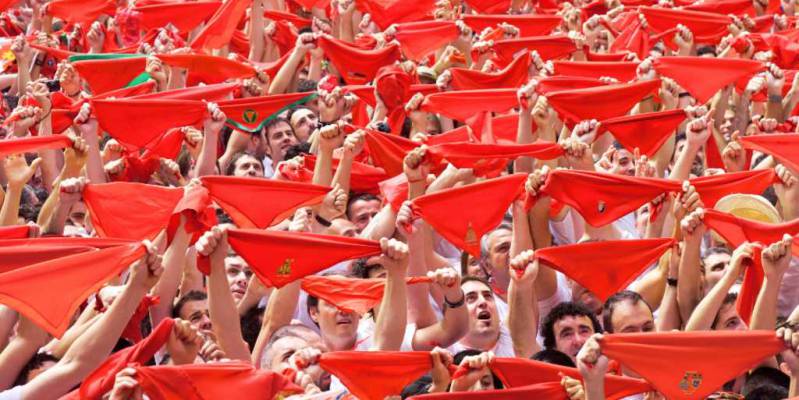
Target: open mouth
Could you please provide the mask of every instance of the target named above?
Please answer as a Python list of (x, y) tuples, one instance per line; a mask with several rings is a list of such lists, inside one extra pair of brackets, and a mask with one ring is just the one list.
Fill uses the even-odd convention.
[(480, 311), (477, 315), (477, 319), (480, 320), (487, 321), (491, 319), (491, 313), (488, 311)]
[(353, 323), (351, 318), (346, 316), (342, 316), (342, 317), (337, 318), (336, 324), (339, 325), (345, 325)]

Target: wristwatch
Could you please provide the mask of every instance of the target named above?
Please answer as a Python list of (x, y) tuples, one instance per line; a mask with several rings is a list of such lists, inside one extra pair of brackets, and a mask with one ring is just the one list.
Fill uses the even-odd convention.
[(321, 225), (326, 227), (330, 227), (332, 224), (332, 222), (331, 222), (317, 214), (315, 216), (316, 221)]
[(667, 278), (667, 284), (668, 286), (677, 287), (678, 281), (678, 279), (676, 278)]
[(452, 309), (460, 307), (464, 305), (465, 303), (465, 295), (462, 290), (461, 293), (461, 299), (455, 302), (450, 302), (444, 295), (444, 308), (452, 308)]

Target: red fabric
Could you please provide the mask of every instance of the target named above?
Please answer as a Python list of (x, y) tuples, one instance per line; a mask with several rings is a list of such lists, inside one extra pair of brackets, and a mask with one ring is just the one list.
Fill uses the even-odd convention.
[(410, 87), (413, 79), (401, 67), (392, 65), (383, 67), (379, 70), (375, 80), (375, 84), (374, 89), (387, 109), (388, 115), (388, 122), (391, 132), (397, 135), (401, 133), (403, 124), (406, 116), (404, 105), (411, 98)]
[(672, 35), (676, 32), (674, 29), (679, 23), (685, 26), (692, 32), (697, 43), (717, 43), (721, 38), (729, 33), (727, 26), (732, 22), (730, 16), (695, 11), (649, 7), (642, 7), (638, 10), (645, 16), (649, 29), (657, 33)]
[(651, 158), (670, 137), (674, 134), (680, 123), (686, 119), (685, 111), (679, 109), (667, 111), (645, 113), (608, 119), (601, 122), (600, 132), (610, 132), (618, 142), (631, 152), (637, 147), (641, 153)]
[(121, 335), (121, 338), (125, 339), (132, 343), (138, 343), (142, 341), (141, 322), (148, 314), (150, 307), (159, 303), (159, 296), (155, 296), (145, 295), (136, 309), (133, 315), (124, 329)]
[(198, 185), (197, 186), (186, 187), (184, 195), (176, 205), (170, 218), (167, 229), (167, 243), (171, 243), (180, 224), (180, 216), (184, 215), (186, 220), (183, 227), (189, 235), (192, 235), (192, 244), (198, 240), (200, 235), (218, 223), (215, 211), (211, 204), (211, 200), (209, 192), (205, 187)]
[(746, 242), (758, 242), (764, 245), (768, 245), (776, 242), (782, 240), (783, 234), (787, 233), (793, 236), (799, 234), (799, 219), (777, 224), (770, 224), (737, 217), (731, 214), (711, 209), (705, 209), (703, 221), (706, 225), (715, 231), (729, 243), (731, 247), (735, 248)]
[(550, 173), (542, 190), (553, 198), (572, 207), (582, 215), (586, 222), (596, 227), (603, 226), (616, 220), (628, 214), (661, 194), (682, 189), (679, 182), (653, 178), (640, 178), (607, 173), (570, 170), (555, 170)]
[(478, 170), (485, 165), (487, 160), (493, 160), (500, 159), (506, 162), (523, 156), (531, 157), (542, 160), (549, 160), (557, 158), (564, 154), (561, 146), (557, 143), (540, 141), (532, 144), (508, 144), (504, 145), (496, 144), (470, 143), (449, 143), (432, 146), (427, 149), (426, 155), (432, 159), (436, 165), (444, 160), (459, 168), (472, 168)]
[(244, 78), (248, 78), (255, 75), (255, 69), (250, 65), (223, 57), (200, 54), (161, 54), (156, 56), (169, 66), (188, 69), (193, 77), (205, 83), (219, 83), (229, 79)]
[(47, 236), (45, 237), (13, 239), (0, 238), (0, 247), (11, 246), (33, 245), (34, 244), (43, 245), (66, 246), (72, 246), (93, 247), (101, 249), (123, 245), (130, 244), (136, 241), (124, 239), (114, 239), (94, 237), (85, 238), (83, 237), (69, 237)]
[(145, 340), (139, 342), (135, 345), (124, 349), (110, 356), (82, 382), (78, 392), (82, 400), (99, 400), (105, 394), (111, 390), (115, 381), (116, 374), (130, 364), (146, 364), (167, 341), (173, 329), (174, 321), (170, 318), (164, 318)]
[(493, 49), (499, 60), (509, 64), (518, 54), (521, 51), (529, 52), (534, 50), (538, 52), (541, 58), (545, 61), (565, 57), (577, 50), (573, 41), (564, 35), (553, 35), (549, 36), (542, 36), (502, 40), (495, 42)]
[(132, 57), (130, 58), (103, 59), (78, 61), (72, 63), (81, 78), (87, 82), (92, 93), (103, 93), (124, 87), (135, 78), (145, 71), (146, 63), (146, 57)]
[(646, 59), (650, 50), (650, 37), (642, 25), (639, 19), (635, 18), (621, 31), (611, 45), (609, 51), (616, 53), (630, 52), (637, 55), (639, 59)]
[(653, 65), (659, 74), (673, 79), (693, 96), (701, 104), (706, 102), (717, 92), (725, 86), (738, 80), (752, 75), (764, 69), (763, 64), (757, 61), (742, 59), (695, 57), (658, 57)]
[(267, 370), (256, 369), (248, 363), (240, 362), (227, 362), (215, 364), (203, 364), (167, 365), (144, 367), (136, 366), (136, 377), (144, 393), (152, 400), (198, 400), (228, 398), (247, 400), (255, 400), (284, 398), (294, 394), (303, 393), (303, 390), (281, 375)]
[(184, 190), (180, 188), (168, 188), (138, 183), (117, 182), (104, 184), (88, 184), (84, 190), (83, 197), (90, 214), (93, 227), (101, 237), (121, 238), (134, 240), (153, 239), (166, 227), (175, 207), (182, 197)]
[(168, 100), (152, 99), (142, 100), (122, 99), (111, 99), (107, 100), (92, 100), (92, 113), (98, 119), (99, 126), (120, 142), (137, 146), (143, 147), (150, 143), (169, 129), (172, 128), (199, 124), (205, 117), (207, 113), (207, 105), (199, 101)]
[(141, 28), (147, 30), (160, 28), (170, 24), (174, 26), (181, 32), (189, 32), (210, 18), (218, 9), (222, 3), (217, 1), (200, 1), (198, 2), (185, 2), (137, 7), (133, 8), (134, 12), (139, 14)]
[[(310, 275), (303, 278), (301, 286), (304, 291), (335, 306), (342, 311), (350, 313), (354, 312), (363, 315), (367, 313), (374, 308), (382, 301), (385, 285), (385, 279), (359, 279), (340, 276), (324, 276)], [(406, 279), (407, 284), (430, 283), (432, 278), (424, 277), (410, 277)]]
[[(666, 332), (605, 335), (601, 343), (603, 353), (610, 358), (618, 361), (644, 378), (668, 399), (685, 400), (703, 398), (719, 388), (726, 382), (755, 366), (764, 359), (775, 354), (785, 348), (782, 340), (776, 338), (773, 331), (710, 331), (705, 332)], [(724, 361), (719, 363), (719, 354), (724, 354)]]
[(411, 22), (430, 19), (435, 8), (435, 0), (358, 0), (356, 4), (361, 10), (370, 14), (373, 22), (382, 30), (386, 29), (391, 25), (396, 23)]
[[(351, 259), (371, 256), (381, 254), (379, 242), (364, 239), (306, 233), (293, 233), (289, 232), (233, 229), (228, 231), (228, 241), (237, 254), (246, 260), (253, 272), (265, 283), (278, 288), (308, 275), (314, 274), (337, 263)], [(313, 253), (307, 250), (313, 248)]]
[(44, 136), (28, 137), (16, 139), (0, 140), (0, 155), (17, 154), (45, 150), (56, 149), (60, 149), (72, 146), (72, 141), (68, 136), (52, 135), (50, 136)]
[(225, 114), (228, 120), (228, 125), (234, 128), (252, 133), (260, 131), (266, 122), (289, 107), (297, 103), (313, 97), (314, 93), (291, 93), (283, 94), (226, 100), (218, 102), (219, 107)]
[(537, 93), (544, 95), (555, 92), (579, 89), (596, 88), (594, 87), (606, 86), (606, 84), (596, 78), (586, 78), (559, 76), (542, 78), (538, 81), (538, 85), (536, 89)]
[(13, 239), (26, 238), (29, 236), (30, 228), (28, 225), (16, 225), (14, 226), (6, 226), (0, 227), (0, 239)]
[(456, 91), (436, 93), (428, 95), (424, 100), (421, 106), (422, 111), (442, 114), (450, 118), (462, 121), (466, 121), (478, 114), (486, 112), (503, 112), (518, 106), (518, 100), (516, 94), (517, 88), (511, 89), (496, 89)]
[(459, 32), (457, 27), (453, 21), (423, 21), (419, 22), (414, 22), (397, 24), (395, 38), (400, 43), (404, 55), (411, 60), (420, 61), (427, 55), (453, 41), (458, 38)]
[(562, 23), (562, 18), (554, 15), (536, 15), (532, 14), (518, 15), (508, 15), (504, 14), (484, 15), (466, 15), (462, 16), (462, 21), (475, 32), (481, 32), (487, 28), (493, 28), (502, 23), (510, 24), (519, 29), (521, 37), (542, 36), (549, 34)]
[(366, 129), (365, 141), (372, 161), (375, 165), (384, 169), (389, 176), (394, 176), (403, 173), (403, 166), (404, 158), (407, 154), (418, 146), (418, 144), (400, 136), (388, 135), (376, 130)]
[(748, 13), (751, 16), (755, 16), (755, 9), (752, 2), (748, 0), (712, 0), (714, 1), (698, 2), (684, 7), (685, 10), (698, 11), (706, 12), (724, 15), (732, 14), (741, 16)]
[(361, 400), (382, 400), (391, 395), (399, 395), (403, 388), (427, 372), (432, 368), (432, 360), (429, 352), (413, 351), (394, 352), (390, 351), (337, 351), (322, 354), (319, 363), (322, 368), (339, 378), (353, 396)]
[(450, 84), (454, 90), (469, 90), (484, 89), (507, 88), (517, 88), (527, 83), (528, 79), (528, 72), (531, 61), (530, 53), (525, 53), (521, 56), (516, 58), (502, 70), (494, 73), (487, 73), (475, 70), (464, 68), (450, 68), (452, 79)]
[[(382, 168), (378, 168), (371, 165), (359, 162), (353, 162), (351, 167), (350, 190), (355, 192), (377, 194), (379, 193), (379, 183), (389, 177)], [(304, 161), (306, 168), (313, 169), (315, 165), (316, 160), (315, 156), (305, 156)], [(332, 172), (333, 176), (338, 167), (340, 159), (333, 158)]]
[(528, 399), (568, 400), (569, 398), (563, 386), (558, 382), (548, 382), (539, 384), (505, 389), (476, 391), (464, 392), (451, 392), (431, 393), (412, 397), (409, 399), (430, 400), (443, 400), (447, 399), (458, 400), (464, 399), (468, 400), (472, 399), (479, 400), (505, 400)]
[[(0, 303), (4, 304), (26, 316), (35, 324), (54, 336), (60, 338), (69, 326), (73, 315), (86, 298), (144, 254), (144, 248), (138, 243), (78, 254), (47, 261), (11, 271), (0, 275)], [(57, 293), (60, 301), (54, 301), (49, 294)]]
[[(349, 85), (344, 87), (348, 92), (353, 94), (370, 106), (376, 107), (375, 86), (373, 85)], [(412, 84), (409, 88), (409, 98), (418, 93), (425, 95), (439, 92), (436, 84)], [(366, 123), (360, 124), (353, 122), (353, 125), (364, 126), (368, 124), (368, 120)]]
[(469, 0), (465, 2), (468, 6), (480, 14), (494, 14), (505, 13), (510, 9), (511, 5), (511, 0), (501, 0), (497, 1), (487, 0)]
[(796, 173), (799, 173), (799, 134), (775, 134), (773, 135), (765, 135), (749, 136), (741, 138), (741, 142), (744, 148), (763, 152), (772, 155), (787, 167), (791, 169)]
[(220, 7), (216, 11), (204, 27), (191, 43), (191, 48), (206, 50), (222, 48), (230, 43), (232, 35), (237, 28), (239, 22), (245, 15), (247, 9), (252, 4), (245, 0), (231, 0), (226, 2)]
[(610, 85), (597, 87), (556, 92), (547, 94), (547, 98), (550, 106), (557, 111), (561, 118), (573, 122), (590, 119), (605, 120), (610, 118), (617, 117), (627, 114), (633, 106), (643, 98), (654, 93), (659, 89), (661, 84), (659, 79), (625, 84)]
[[(561, 374), (577, 379), (582, 380), (582, 376), (576, 368), (570, 368), (538, 361), (518, 358), (496, 358), (491, 365), (491, 369), (496, 374), (506, 387), (523, 387), (528, 385), (554, 382), (559, 383), (562, 378)], [(606, 397), (610, 400), (617, 400), (631, 395), (652, 391), (651, 386), (643, 380), (608, 374), (605, 378), (605, 389)]]
[(279, 21), (283, 21), (290, 22), (299, 29), (306, 27), (310, 27), (312, 23), (310, 19), (303, 18), (295, 14), (280, 11), (276, 10), (265, 10), (264, 13), (264, 17), (275, 22)]
[(628, 55), (627, 51), (616, 53), (594, 53), (589, 51), (585, 53), (587, 61), (604, 62), (620, 62), (625, 61)]
[[(58, 258), (90, 251), (95, 250), (95, 247), (76, 245), (66, 245), (40, 244), (32, 241), (31, 243), (14, 246), (4, 246), (0, 247), (0, 274), (31, 265), (42, 262)], [(22, 237), (27, 237), (27, 225), (26, 228), (26, 235)]]
[(637, 278), (642, 271), (657, 261), (661, 255), (672, 247), (675, 241), (669, 237), (664, 239), (618, 240), (582, 243), (571, 245), (544, 248), (536, 251), (535, 256), (540, 260), (569, 277), (587, 289), (603, 302), (612, 295), (625, 288)]
[(150, 99), (203, 101), (214, 102), (222, 102), (231, 98), (233, 93), (241, 87), (240, 83), (234, 82), (229, 83), (224, 83), (199, 86), (195, 86), (159, 92), (143, 94), (132, 97), (130, 99), (143, 100)]
[(46, 14), (57, 17), (71, 23), (81, 23), (88, 26), (102, 15), (114, 16), (116, 12), (116, 2), (112, 0), (54, 0), (46, 5)]
[(744, 322), (749, 326), (755, 305), (764, 280), (765, 276), (762, 264), (762, 251), (763, 247), (760, 245), (754, 246), (753, 259), (745, 261), (746, 267), (742, 281), (741, 287), (736, 302), (736, 311)]
[(324, 51), (326, 56), (341, 74), (343, 79), (350, 84), (362, 84), (370, 81), (374, 78), (381, 67), (392, 64), (401, 58), (400, 46), (390, 45), (378, 50), (364, 50), (356, 47), (348, 43), (331, 37), (323, 36), (318, 39), (317, 45), (321, 47)]
[(575, 61), (553, 61), (555, 75), (575, 76), (591, 78), (612, 77), (624, 83), (635, 79), (638, 63), (634, 62), (597, 62)]
[(760, 194), (779, 179), (773, 169), (767, 169), (765, 170), (758, 170), (738, 172), (712, 176), (695, 178), (690, 180), (691, 184), (695, 187), (703, 202), (705, 207), (710, 208), (714, 207), (717, 201), (726, 195), (734, 193), (756, 194)]
[(404, 173), (396, 175), (392, 178), (381, 181), (379, 184), (380, 197), (383, 199), (384, 203), (391, 205), (392, 209), (395, 213), (398, 212), (401, 206), (408, 198), (409, 183), (408, 183), (407, 178)]
[[(430, 194), (424, 195), (413, 200), (414, 212), (418, 214), (446, 239), (455, 246), (468, 252), (476, 257), (480, 257), (480, 238), (498, 225), (511, 202), (519, 196), (526, 178), (526, 174), (514, 174), (461, 187), (453, 188)], [(451, 217), (452, 210), (459, 210), (457, 220)], [(481, 207), (462, 207), (463, 204), (481, 204)]]
[(257, 228), (264, 229), (291, 215), (298, 208), (319, 203), (331, 188), (309, 184), (245, 177), (219, 176), (206, 176), (201, 178), (204, 187), (208, 189), (211, 198), (224, 209), (238, 227), (245, 228)]

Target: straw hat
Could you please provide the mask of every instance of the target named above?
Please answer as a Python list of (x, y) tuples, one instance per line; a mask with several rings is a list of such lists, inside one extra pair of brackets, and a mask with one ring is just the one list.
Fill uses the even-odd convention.
[[(773, 224), (782, 222), (781, 216), (775, 207), (767, 200), (763, 196), (748, 194), (739, 194), (737, 193), (728, 195), (720, 199), (716, 204), (714, 209), (731, 214), (737, 217), (744, 219)], [(713, 238), (717, 241), (725, 241), (713, 231)]]

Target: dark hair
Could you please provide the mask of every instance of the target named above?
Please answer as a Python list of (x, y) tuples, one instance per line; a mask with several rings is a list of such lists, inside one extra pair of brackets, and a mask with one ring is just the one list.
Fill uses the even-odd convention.
[(172, 310), (172, 318), (179, 318), (183, 307), (187, 302), (207, 300), (208, 296), (205, 292), (196, 290), (192, 290), (187, 293), (179, 298), (179, 299), (175, 304)]
[(265, 308), (256, 306), (251, 307), (240, 319), (240, 322), (242, 334), (242, 338), (247, 342), (251, 351), (253, 350), (261, 328)]
[(233, 155), (225, 168), (224, 175), (229, 176), (234, 175), (236, 167), (236, 163), (241, 159), (245, 157), (250, 157), (256, 160), (263, 165), (263, 161), (259, 160), (254, 156), (248, 153), (244, 152), (238, 152)]
[(612, 144), (615, 150), (624, 150), (625, 148), (622, 144), (615, 140), (614, 140)]
[(717, 311), (712, 324), (711, 327), (713, 327), (719, 322), (720, 312), (722, 307), (733, 304), (737, 301), (738, 294), (733, 292), (731, 293), (727, 293), (724, 298), (720, 306), (718, 311)]
[(294, 113), (300, 110), (307, 110), (312, 111), (309, 107), (302, 105), (297, 105), (288, 109), (286, 116), (286, 119), (290, 121)]
[(555, 349), (557, 340), (555, 337), (554, 324), (566, 317), (584, 316), (590, 319), (595, 333), (602, 333), (602, 328), (596, 316), (584, 305), (572, 302), (562, 302), (555, 306), (550, 311), (545, 317), (542, 323), (542, 334), (544, 338), (544, 347), (548, 349)]
[(698, 46), (696, 50), (697, 56), (702, 56), (706, 54), (712, 54), (715, 58), (716, 54), (716, 51), (714, 46), (710, 46), (704, 45), (706, 46)]
[(356, 260), (352, 265), (352, 276), (363, 279), (368, 279), (370, 272), (374, 269), (378, 267), (378, 265), (372, 264), (368, 264), (368, 258), (362, 258)]
[(776, 191), (773, 186), (770, 186), (765, 189), (761, 195), (764, 198), (770, 203), (774, 206), (776, 207), (777, 203), (778, 203), (779, 199), (777, 196)]
[(634, 306), (640, 302), (645, 303), (651, 312), (652, 307), (636, 292), (628, 290), (624, 290), (617, 293), (608, 298), (604, 304), (603, 309), (603, 324), (606, 332), (611, 333), (615, 333), (612, 324), (612, 317), (616, 307), (616, 305), (625, 301), (630, 301)]
[[(741, 392), (747, 398), (749, 398), (749, 394), (760, 388), (772, 386), (778, 388), (782, 388), (787, 391), (790, 384), (790, 378), (784, 373), (778, 369), (764, 366), (753, 370), (748, 374), (744, 385)], [(787, 392), (786, 394), (778, 399), (782, 399), (787, 396)], [(759, 398), (772, 398), (770, 397), (756, 397)]]
[(429, 373), (422, 376), (402, 389), (401, 394), (401, 398), (404, 399), (415, 396), (420, 395), (427, 394), (432, 384), (432, 377)]
[[(293, 128), (290, 123), (288, 119), (281, 117), (275, 117), (267, 122), (264, 126), (263, 131), (266, 134), (269, 130), (270, 129), (282, 123), (287, 124), (290, 128), (292, 131), (292, 135), (293, 133)], [(268, 134), (267, 133), (266, 137), (267, 143), (269, 140)]]
[(48, 353), (37, 353), (25, 364), (14, 382), (13, 386), (20, 386), (28, 383), (29, 379), (29, 374), (34, 370), (40, 368), (47, 362), (53, 362), (57, 363), (59, 359), (52, 355)]
[(390, 131), (390, 127), (386, 122), (382, 122), (377, 123), (375, 127), (376, 130), (385, 133), (391, 133)]
[(750, 392), (743, 398), (746, 400), (780, 400), (785, 399), (788, 395), (788, 390), (784, 387), (771, 384), (765, 384), (767, 385), (760, 386), (754, 389)]
[(346, 209), (346, 214), (348, 219), (351, 218), (350, 211), (351, 213), (351, 206), (357, 201), (375, 201), (373, 200), (381, 201), (378, 197), (370, 193), (359, 193), (349, 197)]
[(482, 283), (490, 289), (493, 288), (488, 280), (478, 276), (466, 276), (462, 278), (461, 282), (461, 286), (468, 282), (475, 281)]
[(530, 359), (543, 362), (550, 364), (563, 366), (568, 367), (575, 368), (576, 366), (569, 356), (564, 353), (554, 349), (544, 349), (534, 354)]
[(302, 155), (310, 155), (310, 143), (306, 142), (302, 142), (297, 144), (293, 145), (288, 148), (284, 157), (284, 160), (289, 160), (297, 156)]
[(712, 255), (721, 254), (731, 255), (732, 253), (728, 248), (721, 246), (716, 246), (707, 249), (700, 257), (700, 270), (703, 276), (706, 272), (705, 258), (709, 257)]

